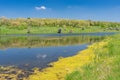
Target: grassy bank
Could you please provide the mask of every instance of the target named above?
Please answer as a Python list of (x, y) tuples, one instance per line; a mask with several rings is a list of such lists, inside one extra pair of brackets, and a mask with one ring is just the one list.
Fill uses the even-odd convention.
[[(96, 26), (92, 26), (83, 30), (82, 28), (75, 28), (71, 27), (65, 28), (61, 28), (62, 30), (62, 33), (79, 33), (92, 32), (119, 32), (115, 30), (106, 30), (106, 31), (103, 29), (99, 27)], [(33, 34), (44, 34), (53, 33), (57, 33), (58, 29), (61, 29), (59, 28), (61, 27), (48, 27), (44, 26), (46, 27), (31, 27), (30, 29), (30, 33)], [(27, 31), (27, 29), (21, 29), (23, 30), (19, 29), (11, 29), (13, 28), (10, 29), (6, 27), (1, 27), (0, 30), (0, 34), (27, 34), (28, 29)]]
[(115, 35), (117, 36), (113, 36), (113, 37), (106, 40), (104, 41), (108, 43), (106, 44), (102, 47), (101, 47), (97, 44), (96, 44), (93, 46), (95, 57), (93, 61), (92, 62), (81, 67), (78, 68), (82, 69), (82, 71), (78, 70), (75, 70), (71, 73), (66, 76), (65, 80), (120, 80), (120, 72), (119, 74), (120, 68), (119, 70), (120, 66), (120, 48), (119, 50), (120, 44), (120, 35)]
[[(79, 33), (92, 32), (119, 32), (115, 30), (105, 30), (99, 27), (95, 26), (91, 26), (91, 27), (84, 29), (84, 30), (80, 28), (75, 28), (71, 27), (65, 28), (61, 28), (62, 30), (62, 33)], [(59, 28), (61, 27), (31, 27), (30, 29), (30, 33), (33, 34), (46, 34), (51, 33), (49, 34), (53, 33), (57, 33), (58, 29), (61, 29)], [(10, 29), (6, 27), (1, 27), (0, 30), (0, 34), (27, 34), (28, 29), (11, 29), (13, 28)]]

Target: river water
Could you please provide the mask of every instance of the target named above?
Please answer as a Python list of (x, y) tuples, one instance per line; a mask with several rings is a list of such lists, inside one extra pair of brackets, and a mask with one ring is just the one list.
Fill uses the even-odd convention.
[(89, 33), (86, 33), (82, 34), (46, 34), (38, 35), (40, 34), (32, 35), (1, 35), (0, 38), (0, 66), (16, 66), (23, 69), (31, 69), (35, 67), (42, 68), (48, 67), (48, 64), (52, 62), (56, 61), (61, 57), (67, 57), (75, 55), (80, 51), (86, 49), (90, 44), (103, 40), (106, 36), (114, 34), (115, 33), (93, 33), (87, 34)]

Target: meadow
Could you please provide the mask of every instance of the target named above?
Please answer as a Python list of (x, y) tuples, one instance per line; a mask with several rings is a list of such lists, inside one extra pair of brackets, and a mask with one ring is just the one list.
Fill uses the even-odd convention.
[(32, 34), (42, 34), (53, 33), (57, 33), (58, 31), (58, 29), (62, 29), (62, 33), (75, 33), (92, 32), (116, 32), (120, 31), (120, 23), (116, 22), (105, 22), (99, 21), (83, 20), (76, 20), (60, 19), (47, 19), (31, 18), (18, 18), (14, 19), (0, 18), (0, 34), (27, 34), (28, 32)]

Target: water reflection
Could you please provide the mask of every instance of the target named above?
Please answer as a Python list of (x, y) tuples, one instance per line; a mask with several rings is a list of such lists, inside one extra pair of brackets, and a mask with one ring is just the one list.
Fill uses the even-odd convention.
[(46, 54), (40, 55), (42, 54), (39, 54), (35, 57), (39, 58), (37, 59), (42, 58), (44, 59), (48, 56)]
[(0, 39), (0, 65), (5, 66), (9, 66), (14, 65), (20, 67), (18, 68), (27, 69), (31, 69), (35, 67), (43, 68), (48, 66), (47, 65), (51, 62), (58, 60), (59, 57), (66, 57), (75, 55), (79, 51), (85, 49), (89, 44), (100, 41), (106, 37), (98, 36), (100, 37), (90, 36), (78, 36), (56, 37), (48, 37), (30, 36), (18, 36), (14, 37), (10, 36), (2, 36)]
[(6, 36), (6, 37), (4, 36), (0, 38), (0, 49), (9, 48), (16, 47), (23, 48), (27, 48), (40, 47), (55, 46), (60, 46), (71, 45), (82, 44), (87, 43), (91, 43), (102, 40), (104, 37), (100, 36), (99, 37), (91, 36), (80, 36), (66, 37), (40, 37), (30, 36), (18, 37)]

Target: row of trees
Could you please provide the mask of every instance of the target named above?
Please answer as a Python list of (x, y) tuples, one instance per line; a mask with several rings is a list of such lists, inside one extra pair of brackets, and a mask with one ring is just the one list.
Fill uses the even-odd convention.
[(103, 27), (101, 28), (115, 27), (119, 27), (120, 25), (120, 23), (114, 22), (102, 22), (98, 21), (84, 20), (74, 20), (60, 19), (45, 19), (41, 18), (43, 19), (37, 18), (20, 18), (12, 19), (8, 19), (4, 17), (0, 18), (0, 27), (4, 26), (10, 28), (19, 28), (19, 27), (23, 28), (27, 28), (27, 26), (38, 27), (43, 27), (47, 26), (54, 27), (79, 27), (77, 28), (81, 27), (79, 28), (83, 27), (98, 26)]

